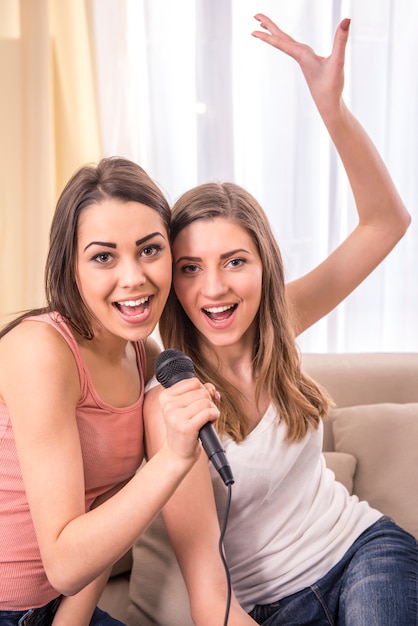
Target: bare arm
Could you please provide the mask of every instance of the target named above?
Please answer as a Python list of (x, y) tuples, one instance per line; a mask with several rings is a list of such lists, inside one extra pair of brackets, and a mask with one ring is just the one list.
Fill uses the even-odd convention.
[[(73, 596), (62, 597), (61, 601), (53, 621), (52, 626), (89, 626), (92, 615), (96, 607), (113, 568), (109, 567), (95, 580)], [(118, 492), (128, 481), (126, 481), (115, 487), (96, 499), (91, 508), (95, 508)]]
[(190, 413), (177, 422), (170, 420), (167, 426), (167, 436), (158, 453), (120, 491), (91, 511), (85, 513), (85, 493), (83, 464), (75, 411), (80, 392), (77, 370), (70, 350), (56, 331), (47, 325), (34, 322), (25, 322), (4, 337), (0, 343), (0, 394), (9, 409), (25, 487), (45, 570), (52, 585), (63, 595), (73, 595), (97, 579), (123, 555), (159, 512), (184, 477), (200, 456), (201, 449), (197, 441), (199, 428), (206, 422), (217, 418), (218, 412), (207, 391), (197, 391), (198, 411)]
[(308, 45), (297, 42), (281, 30), (266, 16), (259, 14), (255, 17), (266, 31), (255, 31), (253, 35), (294, 58), (300, 66), (314, 101), (342, 161), (354, 196), (359, 218), (358, 225), (342, 244), (322, 263), (306, 275), (288, 284), (287, 288), (289, 297), (296, 319), (295, 331), (298, 335), (332, 310), (364, 280), (387, 255), (406, 232), (411, 219), (375, 146), (359, 122), (347, 108), (342, 98), (344, 83), (344, 60), (349, 31), (349, 20), (343, 20), (336, 31), (332, 53), (326, 58), (318, 56)]
[[(218, 550), (220, 531), (209, 470), (207, 457), (203, 454), (163, 509), (163, 515), (169, 536), (173, 545), (188, 591), (193, 621), (198, 626), (210, 626), (223, 623), (227, 599), (226, 575)], [(145, 433), (148, 453), (151, 458), (160, 448), (165, 437), (163, 411), (171, 411), (179, 417), (189, 401), (189, 393), (183, 383), (179, 383), (171, 388), (163, 391), (158, 386), (147, 393), (144, 410)], [(233, 595), (228, 622), (229, 626), (243, 626), (255, 623), (239, 605)]]
[(106, 584), (112, 568), (108, 568), (102, 575), (79, 592), (73, 596), (62, 597), (61, 601), (51, 626), (89, 626), (91, 619), (93, 613), (101, 596), (103, 590)]

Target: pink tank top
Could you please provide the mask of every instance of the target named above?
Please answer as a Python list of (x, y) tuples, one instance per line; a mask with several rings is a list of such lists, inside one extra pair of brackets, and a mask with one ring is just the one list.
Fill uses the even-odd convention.
[[(70, 328), (59, 316), (46, 314), (27, 319), (49, 323), (64, 337), (74, 356), (80, 377), (81, 394), (76, 410), (84, 465), (86, 492), (86, 510), (88, 510), (96, 497), (133, 475), (138, 468), (144, 456), (142, 410), (144, 394), (144, 373), (146, 369), (145, 349), (142, 342), (135, 344), (142, 391), (140, 398), (132, 406), (119, 408), (108, 405), (97, 396), (88, 370)], [(0, 610), (21, 610), (43, 606), (58, 595), (55, 589), (51, 587), (44, 572), (23, 484), (7, 407), (0, 405)]]

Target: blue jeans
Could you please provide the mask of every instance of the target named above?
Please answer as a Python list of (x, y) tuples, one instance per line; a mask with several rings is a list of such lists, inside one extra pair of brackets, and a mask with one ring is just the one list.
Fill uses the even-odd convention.
[(250, 614), (257, 623), (266, 626), (300, 626), (304, 625), (319, 626), (418, 626), (418, 555), (417, 542), (414, 537), (399, 527), (387, 517), (382, 517), (357, 539), (343, 557), (325, 576), (312, 586), (269, 605), (256, 605)]
[[(43, 607), (21, 611), (0, 611), (0, 626), (49, 626), (52, 622), (59, 605), (61, 597), (55, 599)], [(96, 607), (90, 622), (90, 626), (125, 626), (123, 623), (111, 617), (112, 616)]]

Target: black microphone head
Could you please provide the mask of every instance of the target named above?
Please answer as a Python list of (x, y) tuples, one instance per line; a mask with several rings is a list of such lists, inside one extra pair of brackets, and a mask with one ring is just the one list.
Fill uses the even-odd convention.
[(192, 360), (180, 350), (172, 349), (167, 349), (159, 354), (155, 363), (155, 375), (158, 381), (163, 387), (168, 388), (181, 380), (191, 378), (195, 376), (194, 366)]

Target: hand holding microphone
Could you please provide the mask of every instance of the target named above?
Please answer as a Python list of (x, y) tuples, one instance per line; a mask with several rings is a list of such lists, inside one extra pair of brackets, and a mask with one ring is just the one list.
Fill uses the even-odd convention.
[[(168, 349), (159, 354), (156, 360), (155, 367), (155, 374), (158, 381), (164, 388), (168, 388), (180, 381), (195, 377), (194, 367), (191, 359), (179, 350)], [(208, 421), (199, 431), (199, 438), (206, 453), (209, 459), (217, 470), (226, 486), (234, 483), (232, 472), (218, 436), (212, 424)]]

